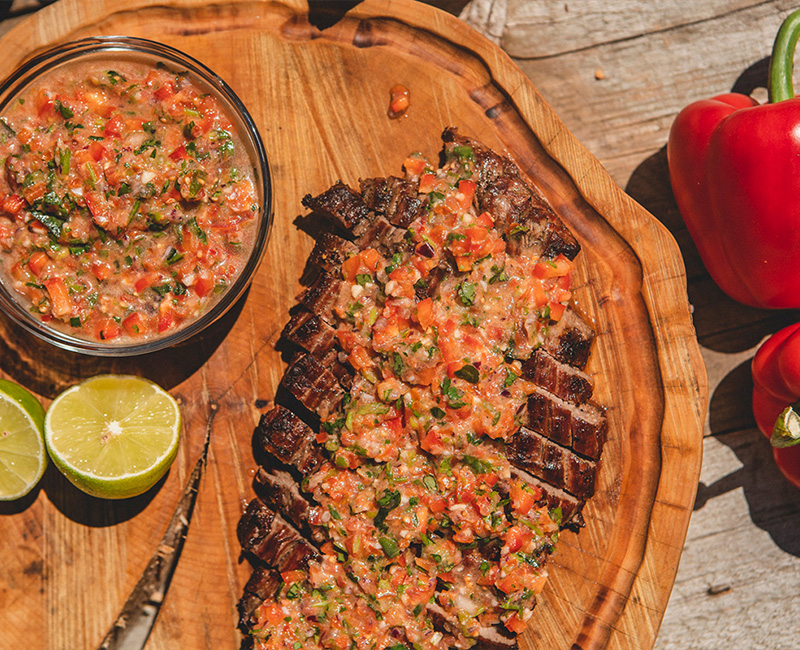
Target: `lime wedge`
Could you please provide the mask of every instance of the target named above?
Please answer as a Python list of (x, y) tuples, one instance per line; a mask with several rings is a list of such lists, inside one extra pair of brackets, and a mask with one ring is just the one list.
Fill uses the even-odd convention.
[(50, 457), (61, 472), (78, 488), (96, 497), (112, 499), (132, 497), (147, 491), (165, 474), (176, 457), (181, 429), (181, 416), (178, 404), (167, 392), (153, 382), (136, 376), (116, 375), (99, 375), (70, 388), (57, 396), (48, 409), (45, 420), (45, 440)]
[(27, 494), (40, 480), (46, 468), (47, 460), (42, 434), (45, 411), (36, 397), (22, 387), (8, 380), (0, 380), (0, 500), (10, 500), (19, 498)]

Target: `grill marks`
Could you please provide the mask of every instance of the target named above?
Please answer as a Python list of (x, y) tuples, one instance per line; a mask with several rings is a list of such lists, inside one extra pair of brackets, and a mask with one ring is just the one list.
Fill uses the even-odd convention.
[[(259, 560), (239, 605), (240, 624), (244, 631), (254, 628), (256, 609), (279, 592), (282, 583), (275, 571), (305, 570), (321, 557), (317, 548), (326, 542), (323, 531), (309, 522), (315, 500), (299, 486), (326, 462), (326, 452), (316, 440), (318, 421), (336, 412), (353, 377), (338, 343), (336, 330), (340, 323), (333, 309), (347, 288), (340, 275), (342, 262), (362, 248), (374, 247), (387, 257), (408, 247), (407, 227), (426, 210), (427, 196), (418, 194), (416, 184), (397, 177), (362, 179), (358, 193), (340, 181), (320, 195), (303, 197), (302, 205), (326, 218), (340, 234), (321, 233), (308, 261), (319, 270), (316, 281), (297, 297), (302, 308), (283, 329), (283, 338), (301, 350), (286, 370), (281, 385), (308, 413), (278, 405), (262, 416), (253, 437), (255, 457), (261, 466), (254, 481), (258, 497), (250, 503), (237, 529), (242, 549)], [(581, 509), (594, 492), (598, 461), (608, 432), (604, 410), (592, 403), (593, 381), (585, 371), (595, 331), (572, 309), (568, 307), (559, 321), (551, 325), (544, 344), (523, 362), (523, 376), (536, 385), (523, 414), (524, 425), (501, 446), (512, 467), (511, 477), (540, 488), (549, 508), (561, 508), (562, 526), (582, 524)], [(477, 142), (459, 135), (455, 129), (446, 129), (442, 137), (446, 147), (471, 146), (475, 160), (476, 201), (481, 211), (491, 212), (497, 228), (505, 234), (511, 256), (526, 250), (553, 259), (561, 253), (572, 260), (580, 249), (576, 240), (548, 205), (522, 179), (515, 165)], [(450, 610), (432, 602), (426, 609), (436, 625), (454, 646), (469, 647), (458, 626), (458, 606)], [(515, 648), (515, 640), (502, 625), (473, 631), (479, 648)], [(435, 295), (441, 281), (457, 272), (452, 264), (441, 263), (416, 290), (417, 301)], [(464, 562), (462, 571), (479, 573), (480, 560)]]

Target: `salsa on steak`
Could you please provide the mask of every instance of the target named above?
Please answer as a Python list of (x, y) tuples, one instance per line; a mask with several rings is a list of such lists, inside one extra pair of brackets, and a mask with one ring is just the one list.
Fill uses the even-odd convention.
[(607, 428), (603, 409), (590, 402), (593, 381), (584, 371), (594, 332), (570, 305), (572, 270), (580, 245), (543, 199), (524, 182), (514, 163), (450, 128), (444, 131), (443, 164), (437, 168), (419, 154), (405, 160), (405, 176), (362, 180), (358, 192), (341, 182), (302, 204), (331, 221), (334, 231), (321, 234), (309, 260), (320, 270), (317, 280), (298, 299), (303, 308), (288, 322), (283, 336), (300, 350), (284, 375), (280, 402), (262, 417), (253, 440), (261, 467), (254, 482), (257, 494), (239, 524), (239, 540), (257, 565), (240, 604), (241, 625), (255, 648), (423, 649), (515, 647), (515, 634), (525, 629), (547, 577), (547, 560), (564, 525), (580, 525), (580, 510), (594, 492), (595, 475)]

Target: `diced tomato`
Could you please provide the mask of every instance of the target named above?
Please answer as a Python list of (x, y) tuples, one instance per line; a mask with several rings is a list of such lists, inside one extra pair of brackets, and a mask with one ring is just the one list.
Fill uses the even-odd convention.
[(10, 194), (3, 199), (2, 206), (5, 212), (13, 216), (17, 216), (21, 210), (25, 205), (26, 202), (24, 198), (18, 194)]
[(169, 154), (169, 158), (174, 161), (178, 161), (183, 160), (188, 158), (188, 155), (185, 146), (182, 144), (174, 150)]
[(447, 499), (442, 496), (435, 496), (430, 499), (428, 503), (428, 507), (433, 513), (437, 514), (443, 512), (447, 509)]
[(108, 262), (101, 260), (95, 260), (92, 264), (91, 269), (96, 278), (101, 281), (107, 278), (112, 275), (113, 271), (112, 267)]
[(366, 368), (371, 364), (371, 359), (367, 350), (362, 346), (356, 345), (348, 357), (349, 362), (353, 367), (354, 369), (359, 370)]
[(82, 98), (86, 103), (90, 110), (102, 117), (109, 117), (114, 110), (114, 106), (110, 99), (102, 88), (96, 87), (83, 88), (82, 94)]
[(37, 251), (32, 253), (28, 262), (28, 267), (34, 275), (39, 276), (42, 272), (48, 268), (50, 259), (46, 253), (42, 251)]
[(47, 279), (44, 283), (50, 297), (51, 311), (54, 316), (58, 318), (62, 318), (70, 313), (72, 309), (72, 301), (70, 298), (69, 291), (61, 277)]
[(104, 134), (107, 136), (113, 136), (120, 137), (124, 127), (124, 119), (119, 113), (112, 115), (106, 123), (104, 129)]
[(139, 312), (134, 312), (125, 318), (122, 322), (123, 327), (128, 334), (133, 337), (145, 334), (147, 330), (147, 325), (144, 316)]
[(494, 220), (491, 215), (487, 212), (482, 212), (476, 219), (476, 223), (483, 226), (488, 229), (492, 228), (494, 224)]
[(444, 451), (444, 446), (441, 435), (436, 429), (430, 429), (420, 440), (420, 447), (424, 450), (435, 455), (441, 455)]
[(154, 97), (160, 101), (170, 98), (175, 95), (175, 89), (174, 84), (170, 81), (165, 81), (163, 85), (154, 92)]
[(255, 189), (250, 179), (245, 179), (225, 189), (223, 192), (225, 196), (227, 207), (236, 212), (248, 212), (256, 202)]
[(101, 142), (92, 140), (89, 144), (89, 152), (94, 160), (99, 162), (105, 158), (106, 154), (106, 148)]
[(563, 303), (550, 301), (548, 302), (549, 312), (549, 316), (552, 321), (559, 321), (563, 315), (566, 307)]
[(518, 483), (516, 482), (511, 486), (510, 495), (512, 507), (515, 512), (519, 516), (528, 514), (528, 513), (535, 503), (535, 497), (531, 492), (525, 489)]
[(535, 277), (543, 279), (563, 276), (571, 272), (574, 268), (574, 263), (562, 254), (559, 254), (555, 260), (542, 260), (538, 262), (534, 268), (533, 273)]
[(168, 301), (164, 300), (160, 305), (157, 325), (157, 329), (160, 334), (170, 329), (176, 325), (177, 321), (177, 315), (170, 305)]
[(140, 293), (158, 282), (160, 278), (159, 273), (152, 271), (144, 274), (135, 281), (134, 288), (137, 293)]
[(290, 570), (281, 573), (281, 577), (284, 583), (290, 584), (303, 581), (306, 577), (306, 572), (299, 570)]
[(528, 625), (521, 620), (516, 611), (504, 621), (504, 624), (508, 630), (514, 633), (519, 634), (523, 633)]
[(418, 188), (419, 193), (429, 193), (434, 190), (436, 182), (436, 178), (434, 174), (430, 173), (426, 173), (420, 178), (419, 189)]
[(418, 321), (423, 330), (427, 330), (433, 323), (433, 299), (429, 297), (418, 303), (416, 313)]
[(424, 158), (410, 156), (404, 161), (403, 166), (409, 175), (418, 176), (424, 171), (427, 163)]
[(346, 259), (342, 264), (342, 271), (344, 279), (349, 282), (353, 282), (362, 267), (360, 255), (356, 254)]
[(95, 222), (103, 228), (109, 224), (110, 211), (109, 205), (105, 197), (102, 193), (91, 191), (85, 191), (84, 196), (87, 207), (90, 211)]
[(395, 117), (400, 115), (406, 111), (410, 105), (410, 96), (409, 91), (404, 85), (396, 84), (390, 89), (390, 99), (389, 112), (390, 116)]
[(50, 112), (54, 112), (55, 101), (55, 95), (50, 91), (42, 88), (37, 94), (34, 103), (38, 115), (42, 116)]
[(215, 282), (213, 278), (210, 274), (202, 273), (197, 279), (193, 287), (196, 294), (200, 297), (207, 295), (215, 288)]
[(522, 525), (514, 525), (509, 528), (505, 540), (505, 546), (508, 547), (510, 553), (514, 553), (520, 550), (526, 543), (532, 539), (533, 533), (530, 529)]
[(121, 327), (112, 318), (99, 318), (95, 325), (95, 337), (100, 340), (111, 340), (119, 336), (122, 332)]
[(476, 188), (476, 183), (471, 180), (461, 180), (458, 184), (458, 194), (457, 198), (462, 212), (467, 212), (472, 204)]
[(371, 272), (375, 272), (382, 257), (380, 253), (375, 248), (368, 248), (360, 251), (359, 255), (363, 263)]

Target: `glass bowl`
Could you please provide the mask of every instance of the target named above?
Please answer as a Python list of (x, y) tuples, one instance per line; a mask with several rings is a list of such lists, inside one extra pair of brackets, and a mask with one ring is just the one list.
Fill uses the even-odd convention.
[[(174, 346), (196, 335), (217, 320), (233, 306), (249, 286), (258, 268), (265, 250), (272, 222), (272, 202), (271, 179), (267, 157), (259, 134), (253, 120), (242, 102), (225, 82), (201, 62), (169, 46), (139, 38), (114, 36), (89, 38), (60, 45), (39, 55), (20, 66), (0, 87), (0, 118), (16, 106), (14, 102), (24, 105), (23, 95), (30, 91), (40, 79), (83, 62), (101, 63), (109, 76), (118, 74), (113, 69), (116, 62), (130, 61), (143, 63), (178, 74), (177, 79), (184, 74), (201, 92), (200, 98), (207, 93), (214, 97), (232, 125), (233, 137), (243, 144), (249, 161), (257, 207), (248, 207), (250, 215), (255, 208), (255, 220), (249, 236), (252, 247), (248, 255), (244, 245), (238, 263), (238, 274), (226, 279), (225, 286), (203, 312), (193, 316), (174, 328), (142, 338), (138, 336), (139, 329), (127, 329), (137, 334), (116, 336), (109, 340), (82, 334), (79, 330), (81, 318), (70, 318), (70, 324), (55, 326), (43, 319), (31, 302), (23, 303), (21, 294), (8, 286), (15, 283), (4, 270), (0, 275), (0, 306), (10, 319), (31, 334), (62, 349), (90, 355), (111, 357), (139, 355)], [(55, 118), (74, 117), (56, 99), (54, 111), (63, 111)], [(97, 224), (97, 219), (87, 200), (84, 211)], [(187, 138), (193, 137), (194, 122), (183, 128)], [(0, 130), (16, 134), (3, 120)], [(58, 152), (51, 163), (59, 173)], [(0, 215), (13, 222), (12, 215), (0, 209)], [(6, 254), (6, 247), (0, 247), (0, 256)], [(180, 189), (177, 180), (173, 183), (176, 192)], [(49, 301), (55, 306), (55, 299), (51, 294)], [(54, 247), (58, 249), (58, 240), (53, 239)], [(33, 224), (43, 231), (42, 223)], [(148, 120), (142, 128), (152, 126)], [(162, 192), (169, 191), (165, 182)], [(35, 203), (26, 206), (30, 212)], [(17, 278), (16, 285), (21, 287), (21, 280)], [(117, 196), (112, 187), (111, 197)], [(65, 165), (69, 170), (69, 156)], [(11, 173), (3, 168), (0, 173)], [(120, 317), (114, 317), (119, 326)], [(43, 296), (50, 295), (42, 289)], [(122, 194), (121, 184), (117, 193)]]

